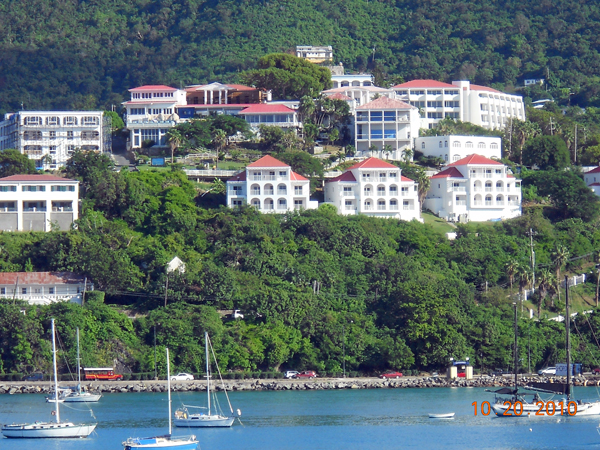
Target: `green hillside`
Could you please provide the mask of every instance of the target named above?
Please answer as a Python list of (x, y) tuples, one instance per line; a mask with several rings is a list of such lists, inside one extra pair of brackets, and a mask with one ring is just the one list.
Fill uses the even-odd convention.
[(147, 83), (179, 86), (216, 80), (233, 81), (239, 72), (251, 68), (259, 57), (267, 53), (292, 51), (296, 45), (333, 45), (336, 62), (343, 62), (348, 70), (372, 70), (380, 82), (427, 77), (442, 80), (462, 79), (510, 90), (526, 77), (549, 77), (551, 93), (567, 102), (571, 89), (571, 103), (600, 105), (598, 76), (600, 60), (598, 56), (600, 17), (600, 5), (591, 1), (494, 1), (428, 2), (344, 0), (265, 1), (160, 0), (0, 0), (0, 112), (19, 109), (22, 102), (26, 109), (109, 108), (127, 98), (127, 89)]

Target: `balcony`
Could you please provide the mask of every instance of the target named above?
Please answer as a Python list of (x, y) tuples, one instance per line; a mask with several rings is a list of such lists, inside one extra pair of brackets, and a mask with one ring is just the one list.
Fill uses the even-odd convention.
[(373, 206), (364, 206), (363, 209), (365, 211), (370, 211), (374, 210)]
[(288, 195), (287, 194), (287, 190), (277, 190), (277, 195), (284, 196)]
[(474, 190), (474, 192), (482, 192), (483, 189), (480, 187), (475, 187)]
[(228, 191), (228, 195), (234, 196), (238, 196), (243, 195), (243, 191), (241, 190), (233, 189), (229, 189)]
[(270, 211), (274, 210), (274, 205), (270, 204), (265, 204), (263, 208), (263, 210)]
[(409, 191), (402, 190), (401, 192), (401, 196), (404, 197), (409, 196)]
[(378, 197), (382, 197), (386, 196), (386, 195), (385, 191), (378, 191), (377, 195)]
[(263, 178), (259, 175), (255, 175), (250, 177), (251, 181), (262, 181)]
[(507, 202), (508, 206), (520, 206), (520, 202), (518, 201), (511, 201)]
[(491, 201), (485, 201), (485, 206), (492, 206), (493, 204), (493, 202)]
[(491, 187), (485, 187), (485, 192), (493, 192), (493, 188)]
[(473, 204), (475, 206), (483, 206), (483, 202), (480, 200), (478, 201), (474, 201)]
[(343, 195), (344, 197), (348, 197), (355, 196), (354, 192), (352, 191), (343, 191)]
[(466, 187), (462, 186), (456, 187), (457, 186), (453, 187), (453, 192), (464, 192), (466, 191)]
[(384, 205), (377, 205), (377, 210), (380, 211), (384, 211), (386, 210), (386, 206)]
[(278, 178), (274, 175), (265, 175), (261, 177), (263, 178), (262, 179), (266, 181), (274, 181)]
[(261, 195), (260, 192), (260, 190), (251, 190), (250, 193), (252, 196), (257, 196)]
[(28, 208), (23, 208), (23, 212), (46, 212), (46, 208), (44, 207), (26, 207)]
[(274, 190), (272, 189), (265, 189), (264, 191), (264, 195), (274, 195)]
[(397, 211), (399, 209), (398, 206), (399, 205), (390, 205), (389, 209), (393, 211)]
[(414, 210), (414, 206), (412, 205), (403, 205), (403, 210), (407, 211), (412, 210)]
[(458, 206), (466, 206), (467, 203), (466, 200), (457, 200), (456, 202), (455, 200), (455, 205)]
[(344, 210), (349, 211), (356, 211), (357, 209), (357, 207), (356, 206), (346, 205), (344, 208)]
[(504, 188), (498, 187), (496, 188), (496, 192), (504, 192)]

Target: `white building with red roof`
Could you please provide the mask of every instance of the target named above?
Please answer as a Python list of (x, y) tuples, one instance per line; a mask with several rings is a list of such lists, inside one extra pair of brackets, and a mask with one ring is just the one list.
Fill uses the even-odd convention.
[(325, 96), (330, 97), (333, 95), (340, 94), (354, 100), (351, 110), (353, 112), (355, 107), (365, 104), (381, 96), (394, 97), (395, 93), (393, 89), (382, 88), (375, 86), (343, 86), (341, 87), (335, 88), (323, 91), (322, 94)]
[(84, 292), (94, 290), (92, 283), (84, 277), (70, 272), (4, 272), (0, 274), (0, 298), (9, 299), (19, 299), (27, 301), (29, 304), (40, 305), (46, 305), (57, 302), (64, 301), (69, 301), (81, 304)]
[(521, 187), (520, 180), (515, 179), (504, 164), (476, 154), (472, 154), (460, 160), (450, 164), (443, 170), (430, 178), (431, 185), (422, 206), (447, 221), (456, 222), (500, 220), (521, 216)]
[(412, 180), (401, 175), (401, 168), (374, 157), (370, 157), (352, 166), (339, 176), (330, 180), (326, 181), (324, 189), (325, 202), (334, 205), (337, 209), (339, 214), (350, 215), (362, 214), (377, 217), (399, 219), (409, 221), (415, 219), (421, 221), (420, 208), (418, 197), (418, 185)]
[(355, 122), (355, 147), (357, 156), (374, 156), (394, 160), (402, 160), (404, 150), (412, 150), (413, 139), (418, 136), (419, 126), (419, 114), (417, 108), (401, 101), (382, 96), (361, 106), (356, 107)]
[(79, 185), (78, 181), (50, 175), (14, 175), (0, 178), (0, 231), (49, 231), (53, 229), (68, 230), (78, 217), (78, 205)]
[(130, 134), (130, 140), (127, 148), (140, 148), (145, 144), (151, 143), (155, 147), (169, 147), (166, 136), (168, 129), (180, 124), (180, 119), (176, 112), (176, 107), (186, 105), (186, 91), (163, 85), (147, 85), (130, 89), (131, 99), (123, 104), (126, 110), (125, 124)]
[(5, 120), (0, 122), (0, 151), (8, 149), (14, 149), (34, 160), (37, 168), (44, 170), (55, 170), (61, 168), (77, 149), (86, 151), (105, 152), (111, 152), (111, 130), (110, 121), (104, 116), (103, 111), (21, 111), (5, 114)]
[(597, 195), (600, 196), (600, 166), (592, 169), (588, 171), (583, 174), (585, 184)]
[(436, 157), (440, 158), (447, 163), (455, 162), (475, 152), (490, 159), (501, 159), (502, 145), (501, 138), (497, 136), (470, 136), (447, 135), (443, 136), (435, 136), (417, 137), (415, 140), (414, 152), (419, 152), (428, 157)]
[(468, 81), (454, 81), (450, 84), (434, 80), (413, 80), (393, 87), (397, 98), (417, 107), (422, 111), (421, 122), (421, 128), (433, 128), (441, 119), (450, 118), (472, 123), (488, 129), (503, 129), (511, 117), (525, 121), (525, 110), (523, 100), (521, 96), (503, 93), (492, 88), (472, 84)]
[(240, 207), (247, 204), (252, 206), (263, 213), (283, 214), (290, 211), (306, 209), (314, 209), (318, 208), (318, 201), (310, 201), (310, 180), (292, 171), (291, 167), (271, 156), (267, 155), (248, 165), (245, 170), (227, 181), (227, 207)]
[(260, 125), (276, 126), (280, 128), (289, 129), (298, 129), (301, 125), (298, 119), (298, 115), (296, 111), (282, 104), (255, 104), (247, 107), (239, 112), (240, 117), (244, 118), (253, 130), (257, 131)]

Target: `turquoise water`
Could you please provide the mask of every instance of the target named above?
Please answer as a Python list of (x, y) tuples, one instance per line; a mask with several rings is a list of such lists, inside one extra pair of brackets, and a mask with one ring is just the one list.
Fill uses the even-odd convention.
[[(438, 388), (434, 389), (378, 389), (370, 390), (233, 392), (230, 396), (234, 407), (242, 410), (242, 424), (236, 423), (231, 429), (174, 429), (174, 434), (197, 434), (201, 450), (329, 450), (344, 449), (381, 450), (413, 448), (418, 449), (577, 449), (600, 448), (600, 436), (596, 431), (600, 418), (569, 417), (523, 418), (519, 419), (474, 416), (473, 401), (492, 400), (493, 395), (476, 388)], [(87, 439), (31, 441), (0, 439), (0, 449), (5, 450), (37, 448), (42, 449), (84, 449), (89, 450), (122, 449), (121, 442), (129, 437), (165, 434), (168, 426), (166, 417), (167, 403), (166, 394), (156, 393), (106, 394), (92, 409), (99, 423), (96, 432)], [(0, 423), (42, 420), (51, 420), (51, 405), (45, 403), (43, 395), (0, 395)], [(61, 406), (61, 418), (75, 421), (88, 421), (91, 415), (84, 405), (75, 405), (73, 409)], [(173, 408), (181, 403), (201, 405), (204, 399), (203, 393), (173, 393)], [(454, 420), (435, 420), (427, 418), (428, 413), (456, 412)], [(577, 389), (577, 397), (597, 397), (596, 388)]]

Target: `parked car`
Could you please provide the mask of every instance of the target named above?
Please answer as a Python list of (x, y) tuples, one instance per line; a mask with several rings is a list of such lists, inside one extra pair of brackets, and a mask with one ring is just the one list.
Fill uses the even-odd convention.
[(43, 381), (44, 377), (42, 373), (33, 373), (31, 374), (23, 377), (24, 382), (25, 381)]
[(600, 374), (600, 367), (596, 367), (598, 368), (594, 368), (592, 371), (593, 374), (595, 375)]
[(489, 376), (493, 377), (498, 376), (504, 376), (502, 375), (509, 372), (506, 372), (502, 369), (497, 369), (499, 368), (495, 369), (494, 369), (489, 372)]
[(538, 373), (538, 375), (542, 376), (543, 375), (556, 375), (556, 367), (547, 367), (547, 368), (539, 370)]
[(388, 371), (383, 373), (379, 376), (379, 377), (383, 379), (389, 379), (393, 378), (397, 379), (403, 376), (403, 375), (401, 372), (397, 371)]
[(293, 378), (316, 378), (317, 376), (316, 372), (314, 371), (303, 371), (293, 375), (292, 379)]
[(194, 376), (190, 374), (186, 373), (179, 373), (176, 375), (171, 376), (171, 381), (181, 381), (194, 380)]
[(300, 372), (297, 371), (289, 370), (284, 373), (284, 377), (288, 379), (292, 378)]

